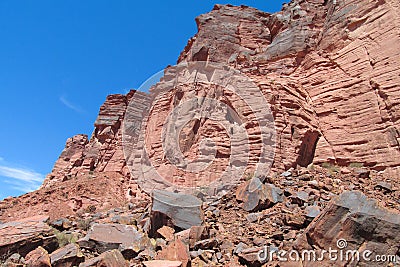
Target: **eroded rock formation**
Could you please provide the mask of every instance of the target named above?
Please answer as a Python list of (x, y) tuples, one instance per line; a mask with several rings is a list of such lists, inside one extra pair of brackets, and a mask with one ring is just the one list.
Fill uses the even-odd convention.
[[(281, 12), (269, 14), (252, 8), (216, 5), (212, 12), (197, 17), (198, 33), (189, 41), (177, 62), (194, 61), (211, 61), (229, 65), (248, 75), (258, 85), (271, 107), (274, 117), (277, 135), (274, 168), (281, 170), (292, 167), (327, 162), (340, 165), (359, 163), (370, 168), (395, 172), (400, 163), (398, 90), (400, 81), (400, 55), (398, 3), (394, 0), (380, 1), (339, 1), (334, 5), (332, 1), (294, 1), (284, 6)], [(42, 187), (49, 188), (52, 184), (93, 173), (119, 173), (126, 184), (124, 189), (128, 191), (129, 174), (122, 148), (122, 134), (121, 127), (127, 106), (135, 91), (131, 91), (128, 95), (110, 95), (102, 106), (95, 124), (95, 129), (90, 140), (85, 135), (78, 135), (69, 139), (63, 152)], [(199, 147), (200, 136), (219, 133), (221, 142), (226, 143), (224, 131), (210, 121), (203, 120), (188, 126), (181, 137), (181, 149), (190, 157), (190, 151)], [(165, 106), (156, 106), (151, 118), (163, 118), (163, 114), (169, 111), (192, 92), (192, 87), (182, 86), (159, 102)], [(222, 88), (196, 88), (203, 92), (202, 96), (217, 97), (224, 95), (228, 99), (219, 101), (236, 102), (235, 96), (225, 95)], [(128, 192), (135, 196), (137, 187)], [(156, 147), (154, 151), (154, 158), (159, 157)], [(229, 157), (229, 151), (219, 151)], [(251, 125), (246, 129), (252, 133)]]
[(399, 3), (393, 0), (385, 1), (337, 1), (335, 6), (332, 1), (294, 1), (284, 6), (283, 11), (273, 14), (267, 14), (248, 7), (215, 6), (214, 11), (196, 18), (199, 31), (197, 35), (191, 39), (179, 58), (179, 62), (196, 60), (207, 51), (207, 60), (226, 63), (244, 72), (257, 82), (260, 88), (269, 101), (274, 114), (278, 135), (277, 152), (275, 158), (275, 166), (287, 168), (299, 164), (303, 166), (313, 163), (330, 162), (341, 165), (357, 162), (378, 170), (399, 166), (399, 112), (398, 103), (400, 46), (399, 37)]
[[(216, 5), (212, 11), (197, 18), (198, 32), (189, 42), (180, 56), (178, 62), (193, 61), (206, 61), (226, 64), (248, 75), (257, 85), (269, 103), (274, 117), (276, 132), (276, 145), (273, 170), (282, 170), (299, 165), (320, 164), (326, 162), (343, 166), (354, 163), (379, 171), (385, 170), (389, 176), (398, 175), (397, 168), (400, 164), (399, 129), (399, 99), (398, 95), (400, 80), (399, 4), (395, 0), (377, 1), (339, 1), (334, 5), (332, 1), (294, 1), (284, 6), (281, 12), (269, 14), (252, 8)], [(121, 127), (128, 104), (135, 91), (125, 95), (111, 95), (101, 107), (92, 136), (77, 135), (67, 141), (66, 147), (42, 186), (42, 190), (53, 191), (61, 185), (75, 184), (76, 189), (85, 184), (78, 181), (86, 177), (95, 177), (116, 185), (110, 193), (110, 199), (140, 199), (144, 197), (135, 182), (131, 182), (130, 172), (126, 165), (122, 145), (122, 131)], [(188, 158), (199, 149), (200, 136), (218, 136), (220, 144), (227, 143), (225, 131), (207, 119), (187, 125), (181, 134), (181, 149)], [(191, 96), (192, 86), (178, 88), (159, 102), (165, 106), (156, 106), (149, 118), (156, 123), (183, 99)], [(224, 95), (223, 89), (202, 87), (199, 95), (218, 98), (227, 103), (235, 103), (235, 96)], [(69, 195), (71, 210), (78, 210), (99, 203), (75, 195), (76, 201)], [(229, 151), (222, 145), (216, 161), (223, 165), (229, 155)], [(160, 158), (160, 144), (151, 148), (154, 159)], [(248, 124), (245, 129), (251, 134), (256, 132), (257, 124)], [(94, 194), (93, 199), (101, 196)]]
[[(400, 5), (397, 0), (308, 0), (293, 0), (278, 13), (270, 14), (245, 6), (216, 5), (212, 11), (197, 18), (198, 32), (188, 43), (178, 59), (178, 63), (199, 62), (217, 62), (239, 71), (251, 79), (267, 101), (275, 123), (275, 146), (271, 171), (240, 185), (236, 195), (222, 186), (211, 200), (201, 194), (196, 195), (196, 212), (192, 214), (184, 209), (164, 206), (143, 191), (126, 160), (144, 147), (134, 146), (123, 149), (124, 120), (129, 107), (133, 107), (132, 128), (141, 127), (143, 114), (159, 91), (173, 84), (177, 67), (168, 67), (163, 78), (147, 94), (133, 90), (126, 95), (109, 95), (100, 110), (92, 136), (77, 135), (67, 140), (66, 147), (40, 189), (17, 198), (8, 198), (0, 202), (0, 250), (5, 256), (0, 260), (12, 264), (24, 264), (25, 255), (50, 257), (53, 265), (58, 261), (79, 262), (81, 266), (128, 266), (127, 259), (133, 264), (180, 266), (214, 264), (218, 266), (261, 266), (256, 254), (267, 243), (273, 250), (298, 246), (325, 248), (345, 236), (356, 248), (365, 247), (384, 250), (399, 258), (398, 235), (400, 140), (399, 126), (400, 48)], [(220, 86), (200, 83), (175, 86), (153, 106), (146, 121), (150, 127), (145, 136), (151, 145), (147, 148), (150, 159), (169, 172), (170, 159), (163, 152), (162, 127), (171, 110), (191, 97), (215, 98), (230, 108), (240, 110), (236, 115), (229, 113), (227, 120), (242, 120), (249, 135), (250, 149), (249, 166), (253, 168), (260, 153), (259, 125), (254, 120), (254, 114), (241, 99)], [(184, 156), (191, 159), (210, 148), (201, 144), (203, 137), (214, 139), (216, 146), (216, 161), (206, 177), (195, 176), (196, 185), (206, 185), (197, 182), (220, 174), (220, 168), (226, 165), (232, 155), (229, 146), (229, 132), (214, 121), (203, 118), (190, 120), (180, 132), (178, 146)], [(168, 173), (170, 180), (179, 185), (190, 185), (191, 177), (177, 169)], [(107, 233), (131, 233), (126, 240)], [(385, 208), (379, 208), (367, 197), (377, 199)], [(344, 193), (337, 201), (331, 201), (346, 190), (363, 192)], [(253, 178), (250, 168), (242, 180)], [(250, 185), (256, 181), (261, 185), (252, 190)], [(173, 192), (167, 198), (177, 198), (178, 193)], [(58, 251), (54, 243), (56, 239), (62, 249)], [(168, 122), (171, 127), (181, 121)], [(72, 257), (63, 257), (71, 251)], [(81, 245), (64, 245), (76, 242)], [(36, 215), (42, 216), (21, 220)]]

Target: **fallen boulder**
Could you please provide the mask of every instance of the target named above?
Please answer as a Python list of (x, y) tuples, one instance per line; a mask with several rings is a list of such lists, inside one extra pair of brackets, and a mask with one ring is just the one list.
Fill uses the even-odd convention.
[(50, 257), (48, 253), (44, 248), (40, 247), (38, 247), (38, 248), (28, 253), (25, 258), (25, 263), (26, 261), (27, 266), (32, 267), (51, 267)]
[(287, 214), (284, 216), (284, 220), (285, 224), (292, 227), (296, 229), (302, 229), (306, 222), (306, 218), (303, 214), (299, 213), (293, 213), (291, 214)]
[(283, 191), (272, 184), (263, 184), (258, 178), (254, 178), (239, 186), (236, 192), (236, 199), (241, 202), (243, 202), (243, 209), (247, 211), (255, 211), (263, 209), (270, 207), (279, 202), (283, 202)]
[(157, 253), (156, 259), (160, 260), (179, 261), (182, 263), (182, 267), (186, 267), (190, 266), (190, 258), (189, 249), (188, 245), (184, 244), (181, 240), (177, 239), (169, 244), (169, 245)]
[(58, 242), (51, 227), (45, 223), (50, 218), (47, 216), (37, 216), (2, 224), (0, 226), (0, 259), (4, 260), (9, 256), (15, 253), (17, 253), (24, 257), (31, 251), (40, 246), (44, 248), (48, 251), (54, 251), (58, 246)]
[(124, 258), (120, 251), (116, 250), (112, 250), (103, 253), (97, 257), (88, 260), (83, 263), (80, 264), (79, 267), (128, 267), (129, 265), (127, 261)]
[(239, 261), (246, 266), (254, 267), (258, 267), (262, 266), (263, 263), (266, 263), (259, 257), (259, 253), (262, 248), (256, 248), (247, 248), (240, 251), (240, 253), (238, 253)]
[[(364, 194), (358, 191), (346, 191), (330, 203), (312, 223), (308, 226), (303, 234), (296, 240), (294, 248), (298, 251), (316, 249), (328, 251), (330, 249), (346, 252), (354, 252), (356, 256), (352, 264), (373, 266), (382, 266), (382, 262), (373, 261), (375, 255), (386, 255), (391, 256), (395, 259), (400, 250), (400, 214), (390, 211), (379, 206), (376, 200), (367, 198)], [(351, 257), (337, 258), (334, 266), (347, 266), (352, 259)], [(303, 266), (324, 266), (321, 261), (315, 262), (308, 261), (303, 263)], [(370, 260), (365, 259), (363, 253), (367, 251), (371, 251)], [(326, 264), (329, 264), (330, 259), (325, 257)]]
[(106, 251), (116, 249), (120, 251), (127, 259), (134, 257), (141, 251), (143, 251), (146, 247), (150, 246), (150, 242), (147, 236), (143, 233), (139, 231), (133, 226), (129, 225), (115, 224), (94, 224), (91, 228), (86, 236), (82, 239), (77, 242), (81, 247), (98, 253), (102, 253)]
[(208, 239), (209, 237), (209, 233), (207, 227), (203, 226), (194, 226), (190, 228), (189, 233), (189, 246), (191, 249), (194, 248), (195, 243), (204, 239)]
[(55, 228), (61, 231), (70, 229), (71, 227), (72, 229), (72, 222), (69, 220), (65, 218), (61, 218), (51, 222), (50, 225)]
[(83, 262), (84, 260), (84, 256), (78, 245), (76, 244), (71, 243), (53, 252), (50, 256), (52, 267), (69, 267), (76, 266)]
[(321, 213), (321, 209), (317, 206), (307, 206), (305, 209), (305, 213), (306, 217), (310, 218), (312, 219), (316, 217)]
[(173, 228), (166, 226), (164, 226), (157, 230), (157, 232), (167, 241), (172, 241), (174, 239), (174, 235), (175, 231)]
[(202, 201), (194, 196), (166, 191), (160, 190), (153, 190), (153, 202), (151, 215), (152, 233), (156, 233), (156, 231), (165, 225), (171, 224), (176, 227), (182, 229), (188, 229), (194, 226), (200, 226), (203, 222)]

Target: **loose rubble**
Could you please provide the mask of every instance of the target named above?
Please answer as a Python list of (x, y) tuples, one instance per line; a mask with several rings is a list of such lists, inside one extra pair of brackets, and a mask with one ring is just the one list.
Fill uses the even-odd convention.
[[(169, 213), (168, 220), (163, 221), (164, 225), (155, 231), (144, 231), (147, 225), (140, 222), (146, 219), (154, 221), (153, 204), (145, 209), (132, 210), (128, 207), (90, 214), (86, 214), (89, 225), (80, 229), (74, 219), (62, 220), (49, 222), (48, 217), (36, 217), (0, 225), (0, 241), (4, 250), (8, 252), (7, 256), (2, 258), (3, 266), (68, 266), (250, 266), (278, 266), (280, 262), (275, 259), (264, 261), (258, 257), (260, 251), (267, 247), (270, 251), (289, 250), (321, 249), (336, 245), (337, 239), (346, 239), (351, 249), (367, 248), (380, 253), (397, 255), (399, 248), (400, 210), (398, 205), (389, 205), (397, 200), (399, 189), (399, 182), (391, 182), (391, 191), (382, 190), (372, 177), (362, 180), (363, 186), (358, 186), (356, 191), (354, 185), (361, 183), (357, 175), (357, 168), (348, 168), (345, 175), (339, 170), (333, 173), (327, 168), (313, 166), (308, 168), (298, 167), (285, 177), (278, 174), (268, 177), (262, 182), (258, 178), (256, 190), (249, 191), (250, 181), (244, 181), (237, 189), (203, 201), (200, 208), (204, 216), (202, 225), (193, 225), (186, 229), (178, 227), (172, 223), (180, 220), (183, 216), (174, 217), (174, 213)], [(277, 193), (267, 205), (260, 205), (255, 212), (246, 210), (243, 204), (246, 200), (242, 195), (271, 189)], [(290, 178), (297, 186), (286, 186), (286, 180)], [(193, 206), (189, 214), (199, 211), (198, 206)], [(303, 266), (314, 266), (308, 262), (303, 262)], [(372, 171), (370, 176), (377, 175)], [(263, 194), (269, 196), (275, 194)]]

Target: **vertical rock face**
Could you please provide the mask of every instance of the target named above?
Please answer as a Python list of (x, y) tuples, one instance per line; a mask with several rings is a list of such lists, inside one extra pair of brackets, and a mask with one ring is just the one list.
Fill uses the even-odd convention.
[[(188, 43), (179, 57), (178, 62), (208, 61), (225, 64), (247, 75), (258, 87), (270, 105), (276, 128), (276, 142), (273, 170), (281, 170), (293, 167), (327, 162), (340, 165), (358, 163), (378, 171), (385, 170), (397, 176), (400, 163), (399, 101), (400, 67), (400, 6), (397, 0), (340, 0), (336, 1), (318, 0), (307, 1), (293, 0), (278, 13), (270, 14), (245, 6), (216, 5), (212, 11), (197, 18), (198, 32)], [(92, 136), (78, 135), (67, 140), (66, 147), (39, 191), (23, 196), (13, 203), (6, 201), (1, 203), (0, 218), (5, 221), (39, 213), (59, 215), (85, 210), (90, 207), (108, 208), (132, 200), (147, 199), (140, 191), (125, 162), (124, 152), (130, 155), (138, 148), (132, 146), (127, 152), (122, 149), (122, 126), (129, 103), (133, 96), (140, 94), (143, 100), (135, 104), (138, 114), (149, 99), (147, 94), (132, 91), (126, 95), (110, 95), (101, 107)], [(191, 120), (180, 133), (179, 140), (180, 151), (189, 159), (195, 158), (201, 148), (202, 137), (217, 138), (216, 166), (224, 166), (230, 156), (229, 147), (224, 146), (229, 140), (225, 130), (209, 120)], [(185, 99), (195, 96), (215, 98), (233, 107), (240, 101), (222, 88), (199, 85), (196, 90), (189, 86), (182, 86), (167, 94), (154, 106), (149, 119), (155, 129), (146, 136), (149, 141), (160, 135), (163, 119), (174, 107)], [(251, 137), (257, 133), (257, 125), (249, 112), (244, 112), (242, 120), (247, 121), (246, 130)], [(151, 159), (163, 163), (162, 143), (148, 148)], [(173, 179), (177, 178), (177, 183), (185, 184), (187, 176), (175, 173)], [(165, 77), (157, 86), (162, 88), (169, 81), (171, 77)], [(21, 213), (22, 207), (28, 205), (33, 208), (27, 214)], [(174, 68), (167, 68), (166, 76), (173, 75)], [(250, 158), (250, 166), (257, 159)], [(251, 139), (255, 145), (260, 140)]]
[(179, 61), (188, 61), (195, 60), (207, 50), (207, 60), (228, 63), (244, 72), (258, 82), (260, 88), (268, 98), (274, 113), (278, 136), (278, 143), (275, 163), (277, 167), (287, 167), (298, 164), (303, 166), (313, 162), (319, 163), (328, 161), (343, 165), (353, 162), (359, 162), (379, 170), (399, 165), (399, 100), (398, 93), (400, 78), (400, 69), (397, 63), (400, 59), (399, 24), (399, 4), (395, 1), (356, 1), (331, 1), (294, 1), (284, 6), (283, 11), (270, 15), (248, 7), (215, 6), (213, 12), (197, 17), (199, 32), (189, 43), (180, 56)]
[[(239, 70), (255, 81), (271, 106), (274, 117), (277, 134), (274, 168), (285, 169), (298, 165), (305, 166), (310, 164), (327, 162), (343, 165), (357, 162), (378, 170), (400, 166), (399, 101), (398, 92), (400, 81), (399, 5), (395, 0), (375, 1), (301, 1), (297, 0), (285, 5), (281, 12), (270, 14), (244, 6), (216, 5), (212, 11), (197, 18), (198, 33), (189, 41), (177, 62), (194, 61), (210, 61), (226, 64)], [(129, 101), (134, 93), (133, 91), (127, 95), (110, 95), (102, 106), (95, 124), (95, 130), (90, 140), (80, 134), (68, 140), (66, 147), (43, 186), (77, 175), (81, 172), (118, 172), (128, 177), (129, 173), (126, 167), (121, 144), (121, 124)], [(193, 150), (197, 150), (202, 136), (212, 136), (218, 133), (222, 142), (226, 142), (224, 132), (210, 121), (202, 120), (188, 125), (181, 133), (180, 146), (186, 156), (192, 157)], [(191, 86), (179, 88), (159, 102), (165, 106), (155, 106), (149, 121), (157, 121), (180, 101), (191, 95)], [(222, 88), (200, 88), (204, 96), (217, 98), (224, 93)], [(159, 147), (151, 148), (154, 159), (159, 157)], [(249, 132), (254, 132), (257, 125), (247, 127)], [(229, 156), (228, 152), (221, 150), (219, 155), (225, 154)], [(226, 157), (220, 156), (221, 162)]]
[[(289, 249), (321, 252), (336, 248), (353, 253), (369, 251), (399, 260), (400, 242), (399, 188), (400, 158), (399, 110), (400, 94), (400, 5), (398, 0), (293, 0), (278, 13), (270, 14), (244, 6), (216, 5), (212, 11), (197, 18), (198, 32), (188, 43), (178, 60), (180, 64), (166, 69), (162, 78), (146, 93), (133, 90), (126, 95), (110, 95), (101, 107), (91, 136), (77, 135), (68, 139), (65, 148), (39, 190), (16, 198), (9, 198), (0, 202), (0, 264), (4, 262), (13, 266), (25, 261), (30, 266), (108, 266), (225, 266), (260, 266), (265, 263), (259, 256), (260, 249), (265, 253)], [(283, 264), (271, 256), (268, 266), (332, 266), (332, 260), (315, 261), (307, 260)], [(335, 266), (381, 266), (376, 262), (338, 260)], [(262, 162), (269, 166), (260, 173), (256, 172)], [(244, 179), (248, 180), (237, 187), (235, 199), (232, 188)], [(242, 129), (245, 135), (234, 135)]]

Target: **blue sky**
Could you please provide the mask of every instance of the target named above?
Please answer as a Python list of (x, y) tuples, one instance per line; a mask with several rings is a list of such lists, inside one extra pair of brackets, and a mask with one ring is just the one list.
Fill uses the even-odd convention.
[(256, 1), (216, 1), (206, 0), (176, 1), (84, 0), (55, 1), (51, 0), (0, 0), (0, 122), (2, 126), (0, 133), (0, 199), (10, 196), (16, 196), (35, 189), (40, 185), (45, 175), (50, 172), (54, 163), (63, 149), (67, 138), (79, 133), (91, 134), (94, 122), (100, 106), (108, 95), (114, 93), (124, 93), (130, 88), (138, 88), (147, 78), (169, 65), (173, 65), (190, 37), (196, 33), (195, 17), (212, 9), (213, 5), (219, 3), (242, 4), (252, 6), (268, 12), (280, 11), (283, 1), (269, 0)]

